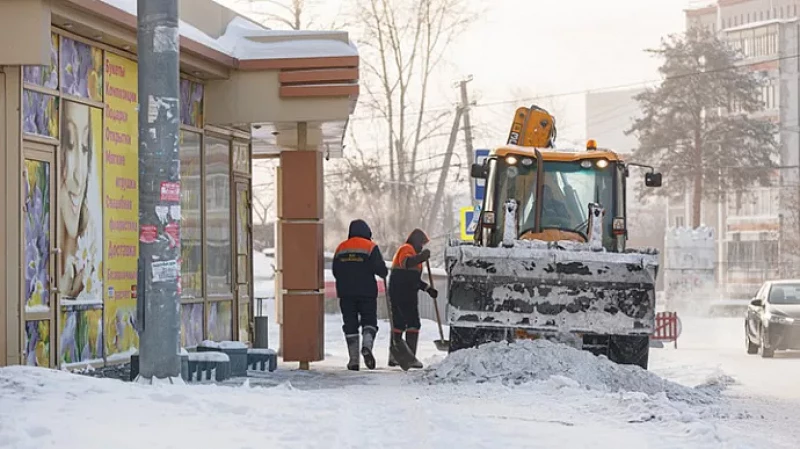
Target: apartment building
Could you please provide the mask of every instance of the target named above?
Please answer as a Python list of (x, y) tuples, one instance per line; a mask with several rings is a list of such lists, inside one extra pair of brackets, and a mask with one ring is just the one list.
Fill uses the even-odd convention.
[[(753, 116), (778, 124), (779, 128), (780, 159), (775, 161), (782, 167), (771, 174), (771, 187), (755, 187), (742, 191), (724, 192), (716, 205), (706, 204), (703, 211), (710, 220), (716, 214), (716, 223), (706, 223), (716, 228), (719, 233), (718, 260), (718, 281), (730, 297), (750, 297), (765, 279), (791, 274), (795, 265), (781, 249), (788, 236), (796, 233), (789, 228), (785, 214), (798, 191), (798, 156), (800, 152), (800, 117), (799, 113), (800, 69), (800, 26), (797, 19), (800, 0), (720, 0), (713, 4), (685, 11), (687, 29), (693, 27), (705, 27), (716, 32), (744, 55), (743, 65), (766, 76), (768, 80), (761, 93), (764, 108)], [(670, 225), (687, 224), (691, 209), (688, 192), (686, 201), (673, 201), (669, 206)], [(742, 170), (731, 166), (729, 170)], [(738, 111), (734, 103), (732, 111)]]

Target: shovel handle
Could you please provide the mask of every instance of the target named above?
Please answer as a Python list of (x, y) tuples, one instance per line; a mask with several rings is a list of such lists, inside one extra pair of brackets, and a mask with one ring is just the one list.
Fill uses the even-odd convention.
[[(438, 302), (437, 298), (432, 298), (434, 303), (435, 313), (437, 321), (438, 328), (440, 335), (441, 340), (444, 340), (444, 336), (443, 331), (440, 314), (438, 306)], [(429, 260), (426, 260), (426, 266), (428, 274), (430, 288), (433, 288), (434, 286), (431, 267), (430, 266)]]

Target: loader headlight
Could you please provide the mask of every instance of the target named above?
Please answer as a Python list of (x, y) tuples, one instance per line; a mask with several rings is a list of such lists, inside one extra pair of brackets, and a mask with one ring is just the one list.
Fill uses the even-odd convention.
[(596, 166), (601, 169), (602, 169), (606, 168), (609, 164), (608, 160), (604, 159), (601, 159), (596, 162)]
[(505, 160), (508, 165), (514, 165), (517, 163), (517, 159), (515, 156), (511, 155), (509, 156), (507, 156)]

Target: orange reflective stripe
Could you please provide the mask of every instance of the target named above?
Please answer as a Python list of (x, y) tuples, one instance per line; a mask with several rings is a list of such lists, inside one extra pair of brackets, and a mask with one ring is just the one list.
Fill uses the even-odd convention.
[(422, 265), (420, 264), (415, 267), (407, 267), (405, 263), (407, 258), (411, 257), (416, 255), (416, 251), (411, 244), (406, 243), (399, 248), (396, 253), (393, 260), (392, 265), (392, 269), (416, 269), (421, 271)]
[(337, 247), (335, 256), (342, 254), (357, 254), (370, 255), (376, 246), (375, 242), (359, 237), (354, 237), (343, 242)]

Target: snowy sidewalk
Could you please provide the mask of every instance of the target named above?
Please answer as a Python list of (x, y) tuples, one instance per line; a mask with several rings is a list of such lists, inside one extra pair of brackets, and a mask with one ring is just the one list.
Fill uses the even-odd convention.
[[(436, 351), (431, 341), (439, 336), (434, 323), (424, 322), (419, 354), (431, 370), (407, 372), (386, 368), (388, 326), (383, 321), (376, 348), (378, 371), (346, 372), (346, 352), (338, 316), (329, 316), (326, 322), (326, 360), (305, 373), (296, 369), (296, 364), (281, 364), (278, 371), (216, 385), (147, 386), (26, 367), (0, 368), (0, 448), (27, 449), (130, 449), (395, 448), (592, 448), (795, 448), (798, 441), (794, 425), (799, 418), (797, 403), (719, 393), (728, 380), (726, 373), (703, 366), (697, 371), (680, 360), (691, 351), (654, 351), (654, 372), (684, 382), (682, 386), (647, 372), (613, 366), (584, 352), (554, 347), (542, 342), (486, 351), (472, 361), (451, 357), (441, 363), (445, 354)], [(271, 347), (277, 347), (277, 326), (272, 328)], [(690, 387), (711, 380), (711, 384), (698, 389)]]
[(392, 375), (388, 383), (307, 391), (297, 390), (287, 384), (271, 388), (247, 386), (233, 387), (207, 385), (150, 387), (105, 379), (97, 379), (34, 368), (16, 367), (0, 369), (0, 446), (18, 449), (75, 448), (87, 449), (238, 448), (404, 448), (413, 447), (439, 448), (536, 447), (547, 448), (710, 447), (771, 447), (760, 442), (744, 440), (739, 432), (727, 430), (717, 418), (701, 419), (704, 408), (670, 401), (663, 396), (649, 396), (639, 393), (612, 394), (590, 391), (554, 380), (511, 388), (494, 384), (425, 386), (400, 380)]

